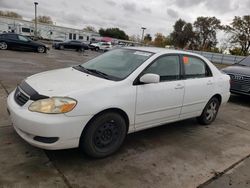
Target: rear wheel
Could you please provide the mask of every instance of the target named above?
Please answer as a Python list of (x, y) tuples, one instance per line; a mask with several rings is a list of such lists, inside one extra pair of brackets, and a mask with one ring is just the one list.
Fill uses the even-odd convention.
[(45, 53), (45, 47), (43, 46), (39, 46), (37, 50), (39, 53)]
[(61, 44), (59, 47), (60, 50), (63, 50), (64, 48), (63, 44), (62, 46)]
[(101, 48), (97, 47), (96, 46), (95, 51), (99, 51), (100, 49)]
[(90, 123), (84, 131), (81, 137), (80, 142), (80, 149), (81, 149), (88, 155), (92, 157), (99, 158), (105, 157), (109, 155), (110, 155), (118, 150), (122, 144), (126, 136), (127, 132), (126, 122), (125, 121), (123, 117), (117, 113), (111, 112), (109, 112), (98, 116), (92, 121)]
[(8, 47), (7, 43), (3, 42), (0, 42), (0, 49), (2, 50), (6, 50)]
[(203, 125), (208, 125), (212, 123), (216, 118), (220, 105), (220, 104), (219, 100), (215, 97), (213, 97), (207, 104), (202, 113), (200, 117), (197, 118), (198, 122)]
[(78, 50), (81, 52), (84, 52), (85, 51), (84, 47), (82, 47)]

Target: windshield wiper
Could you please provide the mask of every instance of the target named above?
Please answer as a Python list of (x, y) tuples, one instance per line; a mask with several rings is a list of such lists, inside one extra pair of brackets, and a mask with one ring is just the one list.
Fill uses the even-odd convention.
[(104, 73), (95, 69), (90, 69), (86, 68), (81, 65), (78, 65), (74, 67), (76, 69), (83, 72), (93, 75), (97, 75), (103, 78), (110, 80), (116, 80), (118, 79), (114, 77), (106, 74), (107, 73)]
[(110, 76), (108, 75), (107, 74), (95, 69), (88, 69), (84, 68), (89, 72), (91, 72), (98, 75), (102, 76), (102, 77), (110, 80)]
[(82, 71), (86, 73), (90, 73), (90, 71), (89, 71), (84, 67), (82, 65), (78, 65), (75, 67), (79, 69), (80, 67), (81, 71)]

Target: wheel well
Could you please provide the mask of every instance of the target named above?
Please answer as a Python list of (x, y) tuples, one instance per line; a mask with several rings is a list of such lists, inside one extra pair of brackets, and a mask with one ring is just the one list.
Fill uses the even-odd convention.
[(222, 98), (220, 94), (216, 94), (211, 98), (217, 98), (219, 101), (221, 105), (222, 99)]
[(109, 112), (115, 112), (121, 115), (124, 119), (126, 124), (127, 130), (128, 132), (129, 126), (129, 119), (127, 113), (122, 110), (118, 108), (108, 108), (110, 109), (106, 109), (98, 113), (91, 118), (88, 122), (84, 128), (82, 132), (83, 135), (84, 131), (95, 118), (102, 115), (103, 114)]

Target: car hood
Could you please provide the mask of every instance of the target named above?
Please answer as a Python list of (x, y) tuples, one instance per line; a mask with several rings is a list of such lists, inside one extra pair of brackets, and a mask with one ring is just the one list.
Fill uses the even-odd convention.
[(250, 76), (250, 67), (246, 66), (233, 65), (235, 66), (230, 66), (223, 69), (221, 70), (224, 72), (230, 74), (230, 73), (233, 74), (238, 74)]
[(114, 81), (112, 81), (101, 78), (91, 75), (85, 73), (77, 70), (71, 67), (72, 68), (67, 68), (55, 70), (40, 73), (29, 77), (25, 80), (32, 88), (36, 90), (39, 94), (49, 96), (49, 97), (54, 96), (69, 96), (73, 94), (74, 93), (83, 92), (83, 93), (92, 91), (102, 87), (106, 87), (110, 84), (114, 83)]

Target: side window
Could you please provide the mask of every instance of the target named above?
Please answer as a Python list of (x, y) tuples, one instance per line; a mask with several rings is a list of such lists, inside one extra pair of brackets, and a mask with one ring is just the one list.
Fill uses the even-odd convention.
[(28, 42), (28, 39), (26, 37), (19, 35), (18, 34), (18, 39), (25, 42)]
[(194, 57), (187, 56), (183, 56), (183, 60), (185, 72), (185, 77), (188, 78), (199, 78), (208, 77), (212, 76), (211, 72), (209, 68), (206, 64), (205, 62), (198, 58)]
[(161, 57), (158, 59), (144, 71), (145, 74), (148, 73), (158, 74), (160, 76), (160, 80), (161, 82), (166, 81), (178, 80), (180, 77), (180, 69), (179, 56), (175, 55), (168, 55), (170, 56), (165, 56)]
[(7, 34), (5, 38), (10, 39), (16, 40), (17, 38), (18, 37), (14, 34), (8, 34), (8, 36)]

